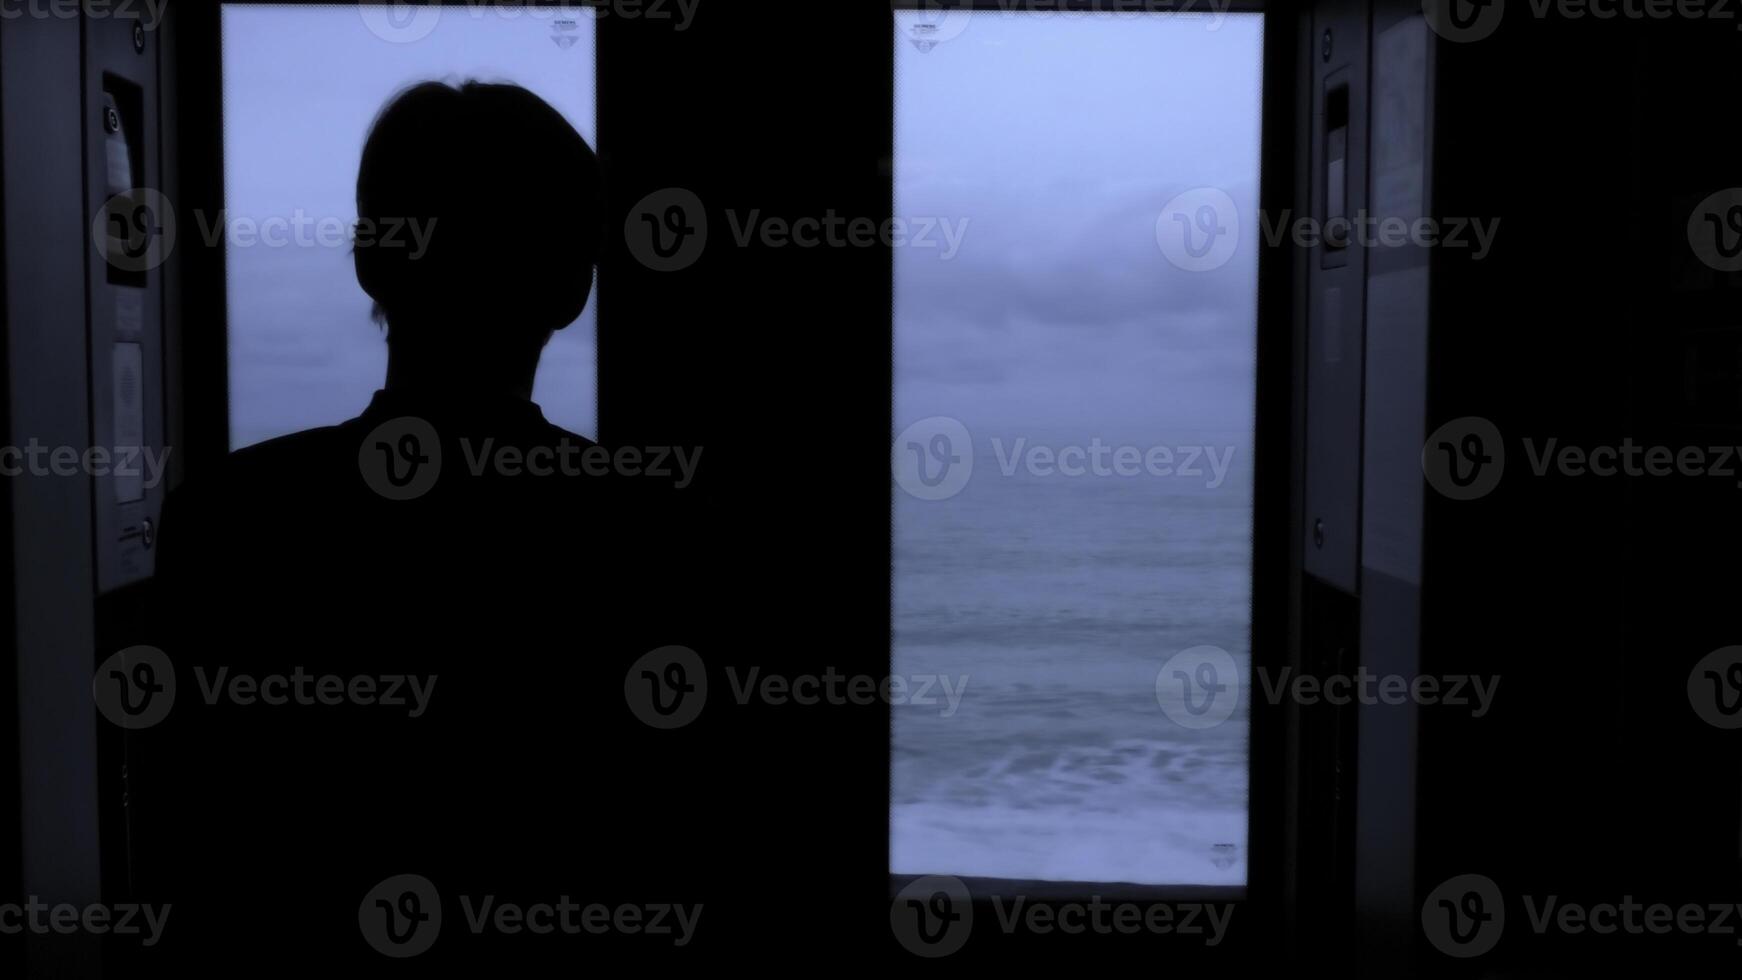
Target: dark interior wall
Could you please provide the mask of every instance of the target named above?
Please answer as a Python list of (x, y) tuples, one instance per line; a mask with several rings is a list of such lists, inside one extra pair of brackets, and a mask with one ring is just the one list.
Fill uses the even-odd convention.
[[(5, 164), (6, 391), (9, 427), (3, 445), (84, 446), (89, 444), (85, 282), (86, 242), (82, 181), (80, 22), (62, 18), (18, 18), (0, 25), (0, 128)], [(21, 798), (19, 846), (22, 891), (56, 901), (89, 902), (99, 899), (96, 715), (89, 691), (94, 662), (92, 501), (90, 481), (77, 478), (9, 479), (12, 583), (16, 615), (6, 641), (16, 650), (18, 783)], [(70, 971), (90, 967), (90, 945), (42, 944), (36, 950)], [(16, 956), (22, 944), (7, 943)]]
[[(11, 518), (13, 511), (11, 480), (0, 480), (0, 510), (7, 518), (0, 521), (0, 743), (10, 748), (0, 755), (0, 842), (0, 901), (15, 901), (23, 896), (20, 832), (22, 808), (19, 778), (18, 729), (17, 651), (15, 610), (16, 590), (16, 555)], [(21, 972), (23, 963), (20, 949), (0, 950), (0, 969), (13, 973)], [(0, 336), (4, 336), (8, 328), (9, 295), (5, 275), (0, 274)], [(0, 399), (0, 430), (12, 437), (10, 397)], [(5, 377), (10, 392), (10, 342), (0, 344), (0, 377)], [(6, 77), (0, 70), (0, 145), (4, 144)], [(5, 194), (0, 192), (0, 257), (6, 254)], [(4, 187), (6, 168), (4, 154), (0, 152), (0, 188)]]
[[(1742, 39), (1732, 20), (1536, 18), (1525, 5), (1509, 5), (1497, 31), (1479, 42), (1439, 45), (1436, 213), (1502, 218), (1492, 255), (1481, 262), (1441, 249), (1434, 265), (1430, 428), (1463, 415), (1490, 419), (1505, 439), (1504, 477), (1492, 493), (1473, 501), (1428, 496), (1423, 644), (1425, 671), (1498, 675), (1501, 686), (1489, 717), (1423, 712), (1418, 883), (1423, 892), (1455, 874), (1486, 873), (1509, 896), (1558, 894), (1568, 901), (1733, 901), (1737, 894), (1739, 806), (1735, 734), (1702, 723), (1688, 702), (1688, 673), (1701, 656), (1736, 641), (1737, 566), (1728, 556), (1741, 518), (1736, 477), (1535, 475), (1524, 440), (1577, 445), (1703, 447), (1738, 443), (1741, 279), (1704, 268), (1689, 248), (1688, 215), (1706, 194), (1742, 183), (1727, 127)], [(1511, 923), (1496, 957), (1539, 965), (1567, 957), (1663, 965), (1665, 955), (1733, 953), (1726, 938), (1705, 936), (1529, 937), (1524, 922)], [(1492, 955), (1463, 968), (1494, 967)]]

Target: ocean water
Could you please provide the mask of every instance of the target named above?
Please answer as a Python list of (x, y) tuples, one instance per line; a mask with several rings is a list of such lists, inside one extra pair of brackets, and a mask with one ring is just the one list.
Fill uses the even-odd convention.
[[(1248, 717), (1251, 483), (1248, 435), (1221, 433), (1221, 446), (1235, 445), (1234, 462), (1221, 486), (1210, 488), (1211, 477), (1035, 475), (1022, 466), (1006, 476), (995, 453), (976, 436), (974, 474), (962, 493), (942, 501), (920, 500), (897, 489), (895, 511), (894, 663), (899, 676), (944, 675), (963, 685), (958, 705), (908, 704), (894, 707), (891, 871), (1075, 881), (1237, 885), (1246, 882)], [(1158, 699), (1157, 674), (1175, 652), (1202, 645), (1221, 647), (1233, 658), (1242, 687), (1233, 716), (1210, 728), (1187, 728), (1173, 721)], [(1163, 438), (1153, 444), (1179, 446), (1194, 442)]]

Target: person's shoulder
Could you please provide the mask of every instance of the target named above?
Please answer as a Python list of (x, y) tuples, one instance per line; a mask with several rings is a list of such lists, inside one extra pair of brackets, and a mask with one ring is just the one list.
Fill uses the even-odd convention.
[(332, 472), (336, 464), (356, 457), (359, 443), (356, 420), (350, 422), (298, 431), (253, 444), (230, 452), (217, 473), (219, 482), (230, 483), (281, 485), (306, 482)]
[(555, 446), (573, 446), (580, 450), (585, 450), (598, 445), (595, 441), (579, 434), (570, 431), (545, 420), (541, 425), (540, 442)]
[(345, 439), (349, 430), (355, 428), (353, 421), (341, 424), (318, 427), (285, 434), (234, 450), (228, 456), (229, 464), (240, 467), (317, 452), (329, 451), (339, 442)]

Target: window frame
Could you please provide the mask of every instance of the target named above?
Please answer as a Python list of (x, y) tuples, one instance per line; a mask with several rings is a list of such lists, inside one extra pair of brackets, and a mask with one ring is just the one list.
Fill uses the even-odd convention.
[[(1251, 671), (1279, 669), (1286, 664), (1297, 593), (1290, 570), (1299, 560), (1293, 551), (1296, 497), (1290, 478), (1296, 446), (1292, 315), (1296, 299), (1295, 248), (1266, 246), (1258, 253), (1250, 638)], [(1042, 881), (957, 875), (974, 898), (976, 916), (990, 913), (991, 897), (1020, 895), (1040, 904), (1062, 904), (1093, 898), (1146, 903), (1214, 902), (1240, 909), (1233, 934), (1241, 946), (1251, 946), (1280, 930), (1285, 889), (1289, 887), (1285, 802), (1288, 774), (1283, 707), (1251, 696), (1248, 745), (1247, 880), (1245, 886), (1151, 885), (1116, 882)], [(1264, 18), (1261, 88), (1259, 207), (1263, 213), (1285, 213), (1299, 192), (1295, 146), (1305, 109), (1295, 81), (1302, 59), (1303, 13), (1280, 11), (1261, 0), (921, 0), (891, 0), (895, 12), (960, 10), (1002, 12), (1132, 13), (1133, 5), (1155, 14), (1201, 12), (1257, 14)], [(890, 873), (889, 896), (925, 875)], [(892, 103), (890, 127), (893, 146), (895, 108)], [(896, 432), (892, 398), (890, 432)], [(900, 40), (892, 28), (891, 50)]]

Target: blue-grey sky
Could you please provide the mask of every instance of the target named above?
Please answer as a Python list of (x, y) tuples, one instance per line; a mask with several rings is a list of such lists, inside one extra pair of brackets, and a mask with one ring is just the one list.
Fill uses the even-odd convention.
[[(903, 14), (897, 20), (896, 211), (906, 218), (954, 221), (962, 239), (952, 258), (938, 248), (896, 248), (897, 429), (932, 414), (958, 417), (973, 430), (1054, 431), (1140, 440), (1161, 430), (1250, 429), (1253, 397), (1262, 20), (1259, 15), (956, 13), (945, 15)], [(1171, 263), (1158, 244), (1158, 219), (1174, 196), (1201, 187), (1221, 188), (1234, 203), (1240, 242), (1224, 264), (1196, 272)], [(1178, 231), (1165, 220), (1159, 235)]]
[[(184, 217), (180, 234), (201, 234), (203, 228), (228, 227), (231, 429), (233, 447), (300, 429), (339, 422), (359, 414), (384, 377), (386, 355), (382, 332), (370, 319), (370, 300), (355, 282), (348, 244), (319, 244), (315, 221), (354, 221), (356, 167), (369, 124), (390, 95), (426, 79), (509, 81), (530, 88), (563, 113), (590, 144), (595, 142), (593, 21), (585, 14), (474, 6), (444, 8), (438, 18), (394, 20), (385, 8), (225, 5), (223, 18), (226, 181), (226, 225), (209, 216)], [(588, 436), (597, 435), (594, 303), (580, 319), (555, 337), (545, 352), (534, 395), (552, 422)], [(280, 221), (279, 245), (237, 244), (273, 218)], [(297, 245), (288, 225), (302, 215), (311, 229)]]

